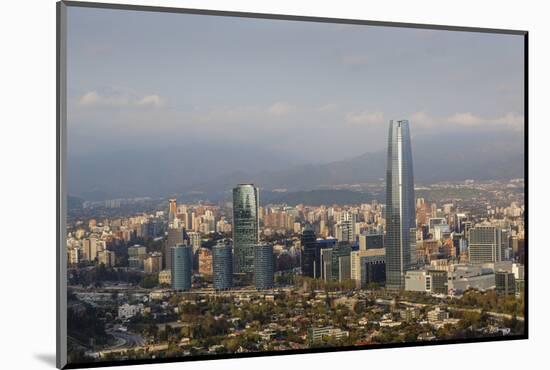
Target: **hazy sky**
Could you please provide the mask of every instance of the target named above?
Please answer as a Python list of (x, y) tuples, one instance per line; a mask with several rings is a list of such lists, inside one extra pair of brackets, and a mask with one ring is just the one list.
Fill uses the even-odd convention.
[(517, 131), (519, 140), (523, 134), (523, 36), (273, 20), (80, 8), (68, 8), (68, 105), (69, 151), (72, 156), (144, 147), (152, 148), (205, 142), (222, 145), (226, 141), (273, 150), (300, 161), (326, 161), (346, 158), (385, 148), (388, 119), (410, 119), (412, 137), (448, 131), (470, 132), (473, 136), (503, 130)]

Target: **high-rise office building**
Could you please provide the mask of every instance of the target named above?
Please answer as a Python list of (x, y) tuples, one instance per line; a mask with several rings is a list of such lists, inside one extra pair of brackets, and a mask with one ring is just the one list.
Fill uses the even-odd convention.
[(336, 226), (336, 236), (339, 241), (352, 243), (355, 242), (356, 226), (356, 215), (348, 211), (343, 211), (340, 215), (338, 222)]
[(302, 250), (301, 261), (302, 275), (314, 278), (320, 277), (320, 256), (319, 252), (320, 250), (318, 242), (317, 244), (315, 233), (311, 225), (312, 224), (307, 223), (304, 229), (301, 236), (301, 242)]
[(193, 253), (196, 253), (199, 249), (201, 246), (201, 235), (199, 232), (195, 232), (191, 231), (192, 232), (188, 232), (187, 235), (189, 238), (189, 243), (193, 248)]
[(340, 242), (332, 249), (331, 258), (331, 279), (333, 280), (340, 281), (349, 280), (351, 277), (350, 261), (351, 247), (350, 243)]
[(168, 216), (168, 222), (171, 223), (173, 222), (176, 217), (177, 213), (177, 206), (176, 199), (169, 199)]
[(460, 256), (461, 253), (465, 251), (466, 245), (466, 239), (465, 241), (464, 236), (462, 233), (454, 232), (451, 235), (452, 240), (454, 248), (455, 248), (455, 256)]
[(332, 255), (333, 249), (334, 248), (331, 247), (327, 248), (322, 248), (320, 251), (320, 260), (321, 274), (321, 278), (326, 281), (331, 280), (332, 280)]
[(172, 263), (172, 257), (171, 248), (179, 244), (188, 244), (189, 239), (184, 228), (169, 228), (168, 231), (167, 240), (165, 246), (165, 251), (164, 255), (165, 261), (164, 269), (171, 269)]
[(259, 243), (259, 215), (258, 211), (259, 203), (259, 189), (252, 184), (240, 184), (233, 189), (233, 228), (234, 264), (234, 272), (239, 273), (251, 273), (255, 270), (253, 268), (254, 258), (254, 246)]
[(444, 270), (429, 270), (428, 272), (431, 278), (431, 292), (439, 294), (448, 294), (448, 272)]
[(171, 275), (172, 289), (180, 291), (191, 289), (192, 275), (192, 249), (191, 245), (179, 244), (171, 248)]
[(359, 236), (359, 250), (377, 249), (384, 248), (384, 235), (377, 233), (364, 233)]
[(97, 252), (94, 250), (92, 251), (91, 239), (84, 239), (82, 243), (83, 257), (83, 259), (90, 261), (94, 261), (97, 256)]
[(482, 263), (499, 262), (503, 260), (502, 235), (502, 230), (492, 225), (487, 225), (479, 224), (469, 230), (469, 237), (468, 250), (469, 258), (471, 263)]
[(82, 253), (81, 249), (75, 248), (71, 248), (67, 250), (68, 254), (68, 263), (72, 265), (74, 265), (78, 264), (81, 260)]
[(98, 262), (99, 264), (103, 264), (107, 267), (111, 267), (115, 265), (116, 258), (115, 251), (103, 250), (99, 252), (98, 251), (97, 259), (98, 257)]
[(162, 254), (157, 252), (153, 252), (145, 258), (143, 262), (144, 264), (144, 271), (147, 273), (155, 273), (160, 272), (162, 265)]
[(232, 246), (228, 240), (220, 241), (212, 248), (213, 281), (214, 289), (221, 290), (230, 289), (233, 285), (233, 263)]
[(94, 237), (92, 237), (88, 239), (84, 239), (83, 244), (83, 251), (84, 259), (91, 261), (94, 261), (97, 257), (99, 252), (101, 251), (99, 247), (97, 239)]
[(372, 283), (381, 284), (385, 282), (385, 248), (378, 248), (376, 249), (368, 249), (353, 251), (350, 254), (351, 279), (355, 281), (358, 288), (363, 288)]
[(204, 275), (213, 275), (213, 261), (212, 250), (205, 248), (200, 248), (196, 254), (196, 258), (198, 259), (198, 270), (199, 274)]
[(416, 240), (411, 237), (416, 228), (413, 165), (409, 126), (409, 122), (405, 120), (390, 121), (388, 140), (386, 183), (386, 237), (385, 241), (386, 255), (386, 285), (387, 289), (399, 290), (404, 288), (405, 274), (411, 267), (411, 246), (415, 248)]
[(256, 289), (260, 290), (264, 289), (268, 289), (273, 287), (274, 274), (274, 265), (273, 246), (270, 244), (258, 244), (254, 246), (254, 282)]
[(496, 291), (498, 295), (514, 295), (516, 292), (516, 280), (513, 272), (501, 271), (495, 271), (495, 283)]

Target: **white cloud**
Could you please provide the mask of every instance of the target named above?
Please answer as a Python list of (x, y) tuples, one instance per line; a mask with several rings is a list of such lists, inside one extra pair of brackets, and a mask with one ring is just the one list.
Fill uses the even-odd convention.
[(505, 115), (501, 117), (497, 120), (500, 124), (502, 124), (517, 128), (523, 128), (524, 126), (524, 116), (510, 112)]
[(359, 113), (350, 113), (346, 115), (346, 120), (350, 123), (358, 125), (369, 125), (383, 123), (384, 121), (384, 114), (381, 112), (361, 112)]
[(83, 106), (89, 105), (93, 105), (97, 104), (100, 100), (100, 98), (99, 94), (95, 91), (90, 91), (85, 94), (79, 98), (79, 102), (78, 100), (79, 105), (85, 105)]
[(269, 107), (267, 111), (270, 115), (278, 116), (282, 116), (287, 114), (291, 112), (294, 108), (289, 104), (285, 102), (276, 102)]
[(144, 106), (149, 106), (160, 107), (164, 105), (164, 100), (158, 95), (149, 95), (145, 96), (137, 102), (137, 105)]
[(79, 97), (77, 101), (79, 106), (86, 107), (109, 106), (113, 107), (132, 106), (149, 106), (158, 107), (164, 105), (164, 99), (158, 95), (151, 95), (139, 96), (133, 93), (131, 90), (118, 88), (110, 88), (105, 90), (105, 92), (99, 92), (95, 90), (89, 91)]
[(440, 117), (432, 116), (423, 111), (419, 111), (411, 114), (408, 117), (414, 127), (426, 128), (427, 129), (431, 128), (456, 127), (461, 128), (500, 127), (510, 129), (519, 129), (523, 128), (524, 120), (523, 116), (511, 112), (499, 117), (493, 118), (488, 118), (469, 112), (461, 112), (445, 117)]
[(508, 113), (503, 116), (495, 118), (485, 118), (474, 114), (470, 112), (464, 112), (462, 113), (457, 113), (447, 118), (447, 122), (464, 127), (474, 127), (476, 126), (493, 127), (497, 126), (515, 129), (519, 129), (523, 128), (524, 122), (524, 116), (511, 112)]
[(481, 124), (484, 120), (477, 116), (469, 112), (465, 112), (463, 113), (457, 113), (447, 118), (447, 121), (454, 124), (461, 126), (475, 126)]
[(409, 119), (414, 126), (417, 127), (430, 128), (436, 125), (437, 121), (437, 120), (423, 111), (417, 111), (419, 112), (412, 113), (409, 117)]
[(129, 104), (130, 98), (128, 94), (124, 92), (113, 91), (109, 93), (100, 93), (94, 90), (95, 91), (90, 91), (81, 96), (78, 100), (78, 104), (81, 106), (124, 106)]

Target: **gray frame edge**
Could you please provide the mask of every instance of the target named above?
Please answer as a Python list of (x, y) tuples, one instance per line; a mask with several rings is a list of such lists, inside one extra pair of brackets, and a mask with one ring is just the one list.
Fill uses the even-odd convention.
[(66, 220), (67, 202), (65, 182), (66, 156), (67, 145), (66, 138), (66, 125), (67, 113), (66, 94), (67, 86), (66, 82), (67, 74), (66, 42), (67, 38), (67, 5), (63, 2), (56, 2), (56, 39), (57, 43), (56, 52), (56, 72), (57, 76), (56, 91), (56, 170), (57, 174), (56, 193), (57, 200), (56, 235), (56, 299), (57, 303), (56, 312), (56, 367), (60, 369), (67, 365), (67, 258), (65, 249), (66, 241)]
[(268, 13), (261, 13), (208, 9), (190, 8), (131, 4), (69, 0), (61, 0), (66, 6), (101, 9), (122, 10), (171, 13), (234, 17), (262, 19), (281, 20), (312, 22), (376, 26), (423, 29), (433, 30), (452, 31), (485, 33), (519, 35), (524, 35), (528, 33), (528, 30), (509, 29), (489, 28), (470, 26), (460, 26), (436, 24), (413, 23), (392, 21), (381, 21), (346, 18), (336, 18), (316, 16), (308, 16)]

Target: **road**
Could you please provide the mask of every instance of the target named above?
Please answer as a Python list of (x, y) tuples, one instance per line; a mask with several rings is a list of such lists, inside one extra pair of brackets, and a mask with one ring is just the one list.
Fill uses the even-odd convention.
[(106, 332), (111, 335), (117, 340), (116, 344), (107, 349), (115, 349), (126, 348), (128, 349), (134, 347), (140, 347), (145, 345), (145, 340), (141, 336), (141, 335), (129, 332), (123, 332), (115, 330), (107, 330)]
[[(448, 306), (448, 309), (451, 311), (472, 312), (481, 313), (482, 311), (481, 309), (467, 308), (462, 308), (458, 307)], [(509, 320), (513, 318), (514, 316), (510, 314), (509, 314), (487, 311), (486, 313), (491, 316), (500, 318), (509, 319)], [(524, 317), (520, 316), (516, 316), (517, 321), (524, 321)]]
[[(447, 305), (446, 307), (451, 311), (470, 312), (482, 313), (482, 310), (478, 308), (464, 308), (453, 306)], [(488, 310), (487, 314), (491, 316), (501, 318), (508, 319), (512, 319), (514, 315), (502, 313), (489, 311)], [(416, 307), (420, 307), (433, 306), (426, 304), (409, 302), (407, 301), (400, 301), (399, 303), (410, 306)], [(516, 316), (517, 321), (524, 321), (524, 317), (520, 316)]]

